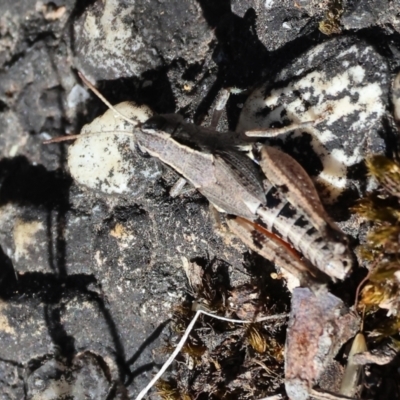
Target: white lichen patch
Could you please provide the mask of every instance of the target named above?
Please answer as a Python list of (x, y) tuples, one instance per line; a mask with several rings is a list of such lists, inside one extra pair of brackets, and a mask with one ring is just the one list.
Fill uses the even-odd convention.
[[(138, 195), (143, 189), (142, 181), (147, 180), (146, 185), (152, 180), (156, 179), (161, 173), (160, 169), (156, 161), (152, 159), (145, 159), (136, 153), (134, 132), (138, 127), (127, 122), (110, 110), (82, 128), (81, 135), (68, 150), (68, 164), (71, 175), (78, 183), (91, 189), (100, 191), (107, 194), (128, 194), (134, 196)], [(153, 114), (149, 108), (128, 102), (122, 102), (115, 107), (119, 112), (128, 118), (135, 120), (141, 123), (147, 120)]]
[[(307, 158), (306, 151), (312, 152), (320, 161), (320, 166), (314, 175), (315, 179), (324, 189), (324, 200), (332, 202), (348, 187), (348, 174), (349, 168), (361, 162), (371, 139), (382, 126), (382, 119), (387, 107), (387, 66), (373, 48), (361, 43), (353, 44), (345, 50), (334, 52), (335, 46), (340, 48), (341, 41), (330, 41), (314, 48), (294, 62), (292, 66), (281, 72), (274, 83), (269, 82), (255, 90), (247, 100), (242, 111), (237, 129), (241, 131), (264, 128), (288, 126), (311, 121), (317, 121), (313, 125), (299, 129), (295, 129), (281, 137), (288, 151), (301, 162), (303, 158)], [(304, 134), (308, 134), (308, 149), (293, 147), (300, 142)], [(293, 144), (290, 149), (290, 140)]]
[[(105, 371), (109, 374), (110, 368), (115, 366), (110, 359), (103, 359), (99, 362), (101, 356), (92, 352), (81, 352), (76, 355), (70, 364), (66, 365), (62, 361), (51, 359), (44, 360), (39, 366), (28, 375), (26, 386), (27, 397), (33, 400), (52, 400), (65, 398), (78, 399), (95, 399), (106, 398), (111, 386), (110, 380)], [(106, 361), (111, 361), (111, 365)]]
[(393, 112), (394, 118), (398, 125), (399, 123), (400, 125), (400, 71), (395, 78), (393, 82), (392, 95)]
[(14, 257), (16, 263), (22, 258), (29, 258), (30, 253), (30, 248), (37, 243), (36, 236), (38, 232), (44, 229), (43, 223), (39, 221), (26, 221), (22, 219), (16, 219), (14, 226), (13, 234), (15, 250)]
[(80, 104), (84, 102), (89, 98), (89, 94), (87, 90), (80, 85), (79, 84), (75, 84), (72, 88), (70, 92), (67, 97), (67, 104), (68, 108), (74, 108), (78, 106)]
[[(135, 53), (142, 45), (141, 40), (141, 36), (132, 37), (132, 29), (124, 22), (124, 18), (128, 18), (133, 13), (135, 6), (126, 6), (122, 7), (118, 1), (113, 0), (104, 2), (104, 9), (100, 19), (93, 12), (89, 11), (84, 22), (84, 36), (92, 39), (88, 43), (86, 51), (90, 55), (94, 55), (98, 58), (103, 57), (103, 63), (106, 63), (109, 67), (118, 69), (122, 67), (127, 68), (136, 76), (139, 72), (133, 62), (130, 67), (124, 63), (125, 58), (125, 54), (128, 48)], [(102, 43), (102, 47), (97, 46), (99, 39)]]
[(13, 326), (10, 323), (7, 316), (6, 317), (5, 311), (7, 308), (6, 304), (4, 301), (0, 300), (0, 332), (3, 332), (11, 335), (15, 334), (15, 330)]

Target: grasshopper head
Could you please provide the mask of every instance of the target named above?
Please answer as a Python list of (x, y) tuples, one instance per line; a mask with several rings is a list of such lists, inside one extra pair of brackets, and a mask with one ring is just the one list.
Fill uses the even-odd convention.
[(163, 115), (155, 115), (149, 118), (142, 126), (142, 130), (157, 130), (165, 132), (171, 134), (173, 134), (176, 129), (183, 121), (183, 117), (178, 114), (165, 114)]

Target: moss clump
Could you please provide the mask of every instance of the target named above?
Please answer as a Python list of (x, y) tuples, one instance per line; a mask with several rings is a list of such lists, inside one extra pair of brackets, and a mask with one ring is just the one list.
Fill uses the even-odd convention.
[(365, 308), (370, 315), (375, 313), (379, 310), (387, 310), (388, 318), (380, 322), (374, 332), (378, 337), (386, 337), (398, 334), (400, 326), (400, 216), (400, 164), (383, 156), (374, 156), (367, 161), (367, 165), (370, 175), (376, 179), (379, 185), (377, 189), (355, 207), (355, 211), (367, 220), (371, 221), (371, 229), (367, 235), (365, 244), (358, 249), (361, 260), (369, 265), (370, 270), (367, 282), (361, 292), (360, 307)]
[(343, 9), (342, 0), (332, 0), (329, 5), (328, 11), (326, 13), (325, 17), (319, 24), (319, 30), (324, 34), (328, 36), (335, 34), (341, 34), (340, 22), (340, 18), (343, 13)]
[[(156, 387), (161, 398), (168, 400), (188, 399), (229, 400), (243, 400), (266, 397), (276, 392), (283, 385), (284, 337), (286, 320), (281, 318), (270, 321), (241, 324), (218, 320), (208, 316), (201, 316), (170, 370), (167, 384), (163, 382)], [(201, 268), (192, 266), (191, 281), (198, 284), (191, 286), (190, 294), (185, 302), (175, 307), (171, 327), (175, 335), (167, 344), (163, 350), (167, 353), (172, 352), (175, 347), (175, 340), (179, 339), (193, 317), (193, 304), (195, 309), (201, 308), (220, 316), (248, 321), (271, 316), (272, 310), (279, 314), (280, 310), (269, 296), (271, 290), (259, 280), (232, 287), (227, 277), (225, 265), (211, 264)]]

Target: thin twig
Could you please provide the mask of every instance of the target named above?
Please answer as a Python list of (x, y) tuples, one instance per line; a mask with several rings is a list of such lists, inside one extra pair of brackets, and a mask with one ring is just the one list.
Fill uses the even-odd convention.
[(203, 311), (202, 310), (198, 310), (190, 323), (186, 329), (182, 337), (177, 346), (173, 352), (167, 360), (162, 367), (149, 383), (139, 394), (136, 398), (136, 400), (141, 400), (153, 386), (157, 381), (163, 374), (172, 363), (178, 354), (181, 350), (188, 337), (196, 322), (198, 318)]
[(317, 399), (322, 400), (357, 400), (357, 399), (353, 397), (349, 397), (342, 395), (335, 394), (327, 392), (318, 391), (314, 389), (310, 389), (310, 396)]
[(213, 318), (228, 322), (240, 324), (249, 324), (261, 322), (270, 320), (283, 319), (288, 317), (288, 313), (274, 315), (270, 316), (261, 317), (261, 318), (254, 320), (243, 320), (233, 319), (225, 317), (219, 316), (215, 314), (208, 312), (203, 309), (193, 310), (195, 311), (200, 311), (204, 314)]
[(359, 294), (362, 286), (364, 285), (366, 281), (368, 281), (373, 271), (378, 263), (382, 260), (383, 256), (383, 254), (381, 254), (377, 257), (379, 258), (375, 260), (369, 269), (367, 274), (357, 287), (355, 297), (355, 303), (354, 308), (357, 309), (358, 301)]
[[(246, 324), (254, 323), (259, 321), (242, 320), (238, 320), (222, 317), (208, 312), (201, 309), (197, 309), (196, 313), (192, 320), (186, 329), (182, 337), (173, 352), (157, 373), (145, 388), (138, 395), (135, 400), (141, 400), (154, 385), (172, 363), (178, 354), (182, 349), (184, 345), (200, 314), (203, 314), (223, 321), (235, 323)], [(270, 316), (262, 318), (262, 320), (271, 320), (275, 319), (286, 318), (288, 314), (280, 314), (278, 315)]]

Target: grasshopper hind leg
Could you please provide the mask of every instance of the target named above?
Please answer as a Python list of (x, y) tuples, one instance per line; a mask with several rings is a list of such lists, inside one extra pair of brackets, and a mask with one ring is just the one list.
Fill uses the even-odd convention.
[(264, 258), (274, 263), (279, 268), (288, 272), (296, 278), (297, 278), (301, 285), (312, 288), (317, 291), (324, 287), (323, 283), (328, 281), (328, 277), (301, 257), (299, 253), (289, 245), (275, 235), (256, 223), (245, 219), (241, 217), (228, 217), (227, 224), (231, 232), (237, 236), (247, 247), (259, 254)]

